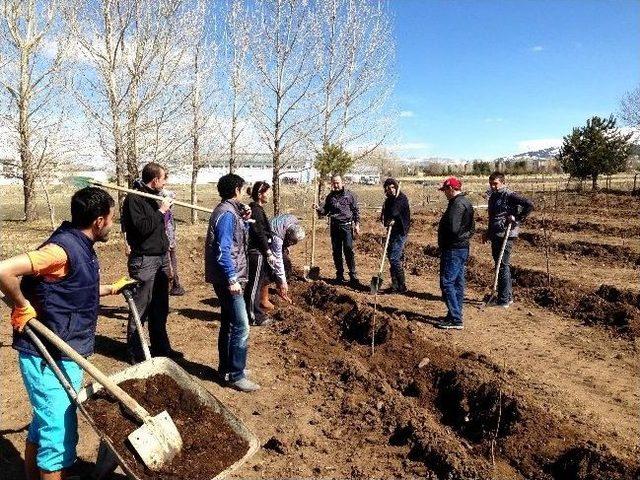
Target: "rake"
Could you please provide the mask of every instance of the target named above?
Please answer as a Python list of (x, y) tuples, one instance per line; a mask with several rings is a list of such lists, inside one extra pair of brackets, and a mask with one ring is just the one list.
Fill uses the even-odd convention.
[[(70, 179), (72, 184), (78, 188), (83, 188), (89, 186), (95, 186), (141, 196), (154, 199), (162, 202), (165, 198), (164, 196), (156, 195), (145, 192), (95, 180), (90, 177), (76, 176)], [(174, 200), (172, 205), (175, 205), (191, 209), (208, 213), (212, 213), (213, 210), (208, 208), (176, 200)]]

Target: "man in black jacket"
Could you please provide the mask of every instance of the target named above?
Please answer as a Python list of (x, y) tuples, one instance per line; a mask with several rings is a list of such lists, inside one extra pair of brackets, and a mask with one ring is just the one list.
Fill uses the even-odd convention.
[(327, 215), (330, 219), (330, 231), (333, 259), (336, 271), (336, 282), (341, 284), (345, 282), (344, 274), (343, 251), (350, 277), (349, 283), (356, 287), (361, 285), (357, 276), (353, 243), (353, 234), (359, 235), (360, 231), (359, 219), (359, 209), (356, 196), (350, 191), (345, 189), (341, 176), (336, 174), (332, 176), (331, 183), (332, 191), (327, 195), (323, 208), (314, 203), (313, 207), (319, 216)]
[(455, 176), (445, 179), (440, 189), (448, 200), (448, 206), (439, 223), (438, 232), (438, 245), (441, 251), (440, 272), (440, 284), (443, 300), (447, 307), (448, 312), (445, 319), (436, 326), (445, 329), (463, 329), (463, 307), (465, 280), (465, 268), (469, 253), (469, 242), (475, 230), (474, 211), (471, 203), (462, 191), (462, 183)]
[[(171, 347), (166, 328), (169, 305), (168, 251), (169, 245), (164, 222), (164, 215), (171, 206), (172, 200), (167, 196), (159, 205), (157, 200), (129, 193), (123, 202), (121, 224), (131, 251), (128, 260), (129, 276), (141, 282), (133, 297), (142, 323), (149, 322), (150, 349), (153, 356), (164, 356), (172, 358), (182, 357), (181, 353), (174, 351)], [(158, 164), (151, 162), (142, 169), (142, 183), (136, 186), (140, 191), (158, 195), (166, 183), (166, 170)], [(144, 359), (139, 337), (134, 322), (130, 314), (127, 332), (127, 339), (129, 359), (131, 363), (136, 363)]]
[(389, 260), (392, 285), (385, 293), (405, 293), (407, 289), (405, 282), (405, 275), (402, 263), (404, 256), (404, 249), (408, 234), (410, 225), (410, 209), (408, 199), (404, 193), (399, 191), (399, 183), (393, 178), (387, 178), (383, 185), (386, 197), (381, 214), (381, 220), (384, 226), (388, 228), (393, 221), (389, 242), (387, 254)]

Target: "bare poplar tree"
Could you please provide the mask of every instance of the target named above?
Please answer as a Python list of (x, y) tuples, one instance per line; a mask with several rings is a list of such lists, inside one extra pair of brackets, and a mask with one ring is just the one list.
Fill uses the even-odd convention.
[(11, 170), (22, 178), (25, 220), (29, 221), (36, 218), (35, 200), (36, 182), (51, 166), (52, 161), (61, 145), (56, 134), (60, 131), (64, 111), (61, 94), (63, 61), (67, 44), (61, 26), (61, 13), (60, 4), (54, 1), (48, 2), (32, 0), (4, 0), (0, 4), (3, 11), (0, 28), (0, 54), (4, 63), (0, 76), (4, 92), (8, 92), (8, 101), (4, 102), (7, 107), (2, 119), (15, 142), (18, 160)]
[(80, 4), (71, 21), (72, 31), (82, 49), (86, 64), (76, 72), (74, 91), (87, 116), (94, 124), (106, 155), (115, 164), (117, 181), (120, 185), (137, 177), (139, 162), (145, 159), (166, 162), (188, 141), (188, 130), (180, 120), (188, 94), (182, 79), (188, 47), (184, 21), (186, 3), (176, 0), (99, 0)]
[(337, 143), (348, 146), (357, 143), (366, 143), (369, 147), (364, 149), (362, 154), (366, 154), (380, 145), (391, 131), (393, 125), (388, 121), (394, 117), (389, 114), (388, 103), (395, 84), (394, 64), (395, 52), (390, 13), (382, 1), (346, 0), (346, 7), (344, 21), (347, 31), (346, 42), (344, 46), (345, 66), (343, 82), (338, 88), (341, 94), (340, 122), (337, 131)]
[(238, 165), (238, 156), (241, 143), (241, 138), (245, 132), (248, 124), (248, 98), (247, 91), (248, 71), (249, 34), (248, 11), (244, 0), (231, 0), (226, 12), (223, 30), (221, 61), (219, 71), (222, 75), (219, 80), (222, 90), (221, 116), (218, 123), (218, 127), (224, 140), (223, 150), (227, 153), (229, 172), (233, 173)]
[(640, 84), (636, 88), (626, 93), (620, 102), (620, 110), (619, 115), (623, 122), (625, 124), (631, 127), (640, 127)]
[[(191, 181), (190, 190), (192, 204), (198, 204), (197, 183), (199, 171), (203, 166), (210, 142), (203, 141), (210, 126), (216, 102), (216, 85), (213, 73), (214, 67), (217, 63), (218, 53), (218, 42), (211, 25), (215, 26), (215, 14), (207, 9), (208, 3), (202, 0), (197, 0), (189, 16), (189, 21), (185, 23), (190, 34), (189, 63), (189, 71), (186, 76), (188, 87), (188, 116), (190, 120), (189, 136), (190, 151)], [(197, 210), (191, 210), (191, 223), (197, 223)], [(205, 17), (209, 17), (209, 22), (205, 22)]]
[(257, 3), (251, 20), (250, 41), (250, 55), (252, 74), (251, 90), (252, 106), (252, 117), (261, 139), (271, 154), (273, 171), (273, 191), (274, 213), (280, 213), (280, 195), (279, 182), (281, 170), (291, 163), (299, 149), (308, 143), (317, 130), (315, 119), (319, 113), (311, 107), (313, 99), (319, 92), (314, 81), (316, 77), (315, 65), (316, 51), (318, 47), (317, 19), (314, 13), (313, 4), (308, 0), (262, 0)]

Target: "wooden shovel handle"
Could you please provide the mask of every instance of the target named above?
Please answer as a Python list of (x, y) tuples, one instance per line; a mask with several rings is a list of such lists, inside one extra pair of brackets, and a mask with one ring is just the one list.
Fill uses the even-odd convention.
[(126, 409), (140, 421), (144, 423), (149, 417), (149, 413), (129, 395), (123, 390), (113, 381), (104, 374), (91, 363), (79, 354), (71, 347), (45, 326), (36, 319), (32, 319), (26, 324), (51, 343), (63, 353), (74, 361), (109, 392), (120, 402), (124, 405)]
[[(151, 194), (149, 193), (112, 184), (100, 182), (100, 181), (91, 180), (88, 182), (93, 185), (115, 190), (133, 194), (162, 201), (165, 197), (158, 195)], [(174, 200), (172, 204), (208, 213), (212, 213), (213, 210), (208, 208), (197, 205), (191, 204), (185, 202)]]

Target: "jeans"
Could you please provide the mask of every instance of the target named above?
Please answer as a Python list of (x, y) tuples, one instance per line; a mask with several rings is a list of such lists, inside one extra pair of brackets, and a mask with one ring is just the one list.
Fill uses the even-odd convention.
[(395, 234), (392, 232), (389, 242), (387, 254), (390, 265), (390, 273), (391, 275), (393, 288), (397, 290), (403, 290), (406, 288), (404, 271), (403, 267), (404, 253), (404, 249), (407, 238), (407, 235)]
[(353, 246), (353, 238), (352, 223), (346, 224), (332, 221), (330, 227), (330, 233), (332, 248), (333, 259), (336, 271), (336, 278), (344, 278), (343, 253), (346, 262), (350, 277), (353, 278), (357, 276)]
[(227, 285), (214, 285), (213, 287), (220, 303), (221, 311), (221, 325), (218, 338), (219, 368), (219, 373), (221, 377), (230, 382), (234, 382), (245, 377), (244, 371), (246, 366), (249, 331), (249, 321), (243, 293), (232, 295)]
[(260, 297), (259, 293), (261, 288), (268, 280), (268, 265), (261, 252), (250, 251), (247, 256), (248, 272), (248, 282), (244, 291), (244, 299), (247, 309), (248, 316), (250, 324), (260, 324), (268, 317), (265, 311), (260, 305)]
[[(508, 239), (500, 266), (498, 277), (498, 294), (497, 303), (501, 304), (505, 304), (513, 300), (512, 285), (512, 281), (510, 267), (510, 258), (513, 246), (513, 239)], [(497, 264), (504, 238), (493, 238), (491, 244), (492, 256), (494, 260), (494, 265)]]
[[(148, 319), (148, 325), (151, 352), (152, 356), (164, 356), (172, 351), (166, 327), (169, 308), (169, 300), (168, 255), (157, 255), (149, 256), (132, 254), (129, 256), (128, 263), (129, 276), (141, 282), (140, 286), (134, 291), (133, 298), (143, 326)], [(127, 337), (128, 353), (133, 360), (140, 361), (144, 358), (139, 336), (135, 323), (130, 314), (127, 329)]]
[(448, 310), (447, 320), (456, 324), (462, 324), (463, 320), (462, 316), (465, 284), (465, 268), (469, 253), (469, 247), (456, 249), (446, 249), (441, 251), (440, 272), (440, 284), (443, 300)]

